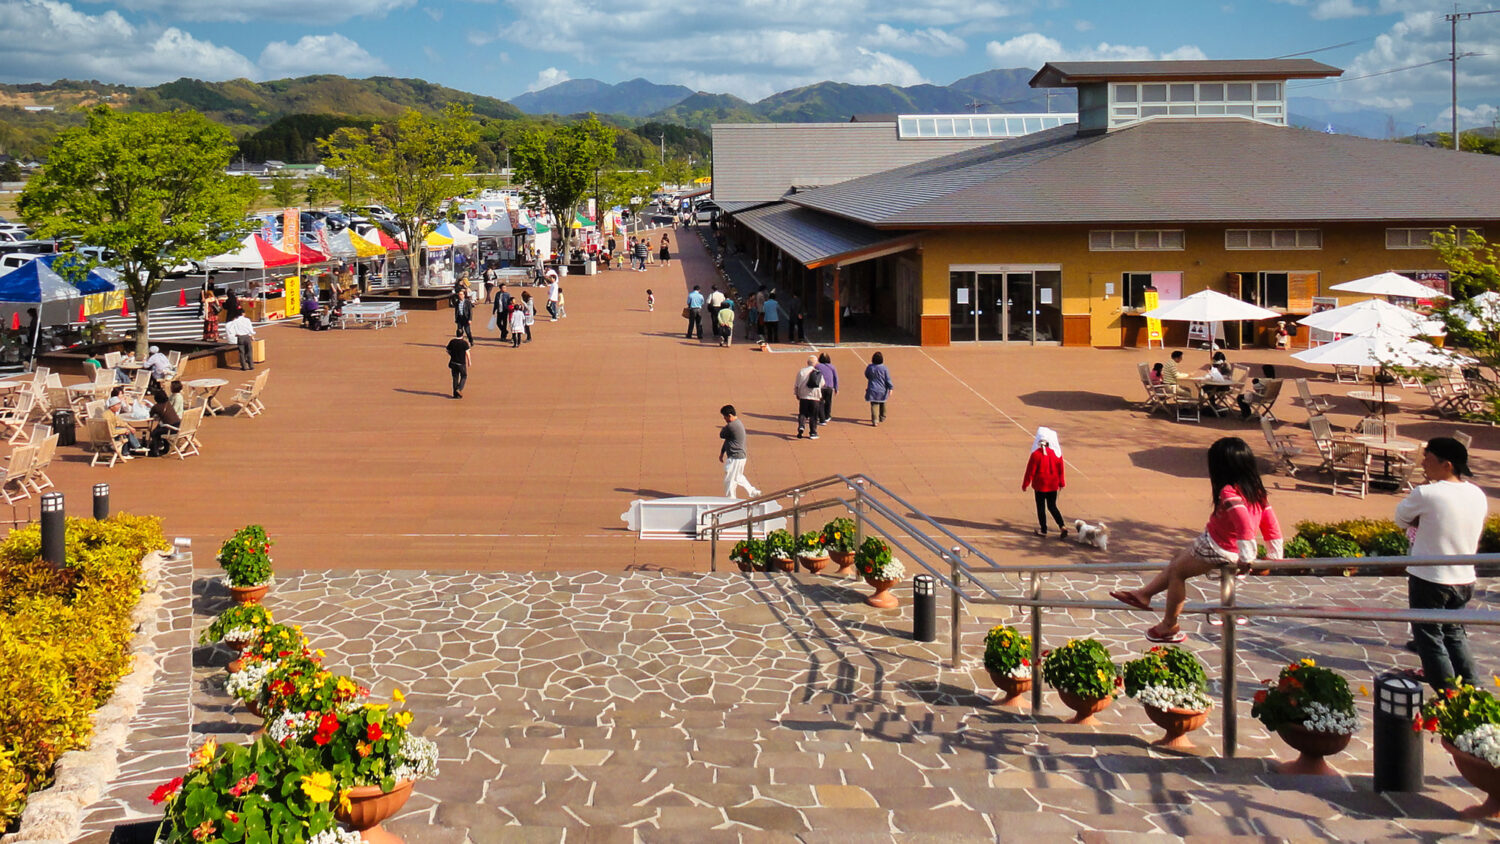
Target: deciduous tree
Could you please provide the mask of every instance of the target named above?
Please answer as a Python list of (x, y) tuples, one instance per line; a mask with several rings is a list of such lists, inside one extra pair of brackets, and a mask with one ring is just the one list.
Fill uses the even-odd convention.
[(237, 146), (228, 130), (195, 112), (155, 113), (117, 113), (104, 105), (90, 111), (84, 126), (62, 130), (47, 152), (47, 165), (29, 181), (18, 202), (19, 212), (41, 238), (72, 238), (78, 243), (102, 247), (117, 254), (116, 265), (136, 311), (136, 354), (145, 356), (149, 343), (149, 300), (166, 278), (166, 267), (224, 252), (226, 239), (242, 236), (250, 227), (244, 216), (258, 190), (253, 179), (226, 175)]
[(272, 176), (269, 191), (278, 211), (295, 206), (303, 193), (292, 176), (284, 171), (278, 171)]
[(511, 148), (511, 159), (515, 180), (523, 186), (523, 192), (529, 200), (542, 202), (555, 216), (558, 224), (553, 233), (561, 238), (558, 248), (559, 255), (567, 255), (571, 240), (570, 224), (581, 200), (592, 193), (596, 179), (614, 160), (616, 130), (601, 123), (591, 114), (587, 120), (561, 127), (529, 127)]
[[(1455, 226), (1446, 231), (1432, 234), (1432, 245), (1450, 271), (1450, 291), (1454, 298), (1443, 300), (1436, 312), (1446, 325), (1449, 345), (1458, 345), (1490, 371), (1492, 380), (1500, 376), (1500, 317), (1500, 309), (1470, 306), (1469, 301), (1478, 294), (1500, 292), (1500, 243), (1489, 242), (1473, 230), (1461, 231)], [(1500, 396), (1485, 397), (1486, 406), (1481, 415), (1492, 421), (1500, 421)]]
[(420, 252), (423, 240), (439, 221), (439, 209), (444, 199), (466, 193), (471, 186), (464, 174), (474, 166), (471, 150), (479, 135), (470, 108), (451, 102), (440, 115), (431, 118), (411, 109), (396, 122), (371, 126), (370, 130), (344, 129), (319, 144), (328, 166), (353, 173), (354, 178), (364, 183), (371, 198), (391, 209), (406, 241), (408, 265), (411, 269), (411, 294), (416, 295), (420, 287)]

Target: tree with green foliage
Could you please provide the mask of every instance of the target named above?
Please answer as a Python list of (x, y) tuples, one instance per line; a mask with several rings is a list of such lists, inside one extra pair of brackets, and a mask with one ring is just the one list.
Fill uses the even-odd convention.
[[(1477, 313), (1468, 302), (1474, 297), (1485, 292), (1500, 292), (1500, 243), (1489, 242), (1475, 231), (1450, 227), (1448, 231), (1433, 233), (1431, 243), (1450, 272), (1450, 292), (1454, 298), (1444, 300), (1434, 312), (1447, 327), (1447, 345), (1463, 346), (1465, 352), (1491, 371), (1491, 380), (1500, 380), (1500, 309), (1480, 307)], [(1486, 406), (1480, 415), (1491, 421), (1500, 421), (1500, 395), (1484, 398)], [(1474, 330), (1468, 327), (1477, 315), (1479, 322)]]
[(424, 238), (439, 222), (439, 209), (444, 199), (468, 193), (471, 183), (464, 175), (475, 164), (471, 149), (478, 139), (478, 130), (469, 107), (450, 102), (441, 115), (430, 117), (410, 109), (395, 123), (377, 124), (366, 130), (345, 128), (319, 143), (327, 166), (350, 173), (368, 187), (370, 197), (391, 209), (406, 241), (408, 264), (411, 269), (411, 293), (416, 296), (420, 287), (420, 252)]
[(291, 174), (285, 171), (276, 171), (271, 178), (269, 190), (278, 210), (296, 207), (302, 192)]
[(250, 228), (245, 216), (258, 189), (253, 178), (226, 175), (237, 147), (229, 131), (195, 112), (155, 113), (118, 113), (101, 105), (88, 112), (86, 125), (62, 130), (47, 152), (47, 165), (30, 180), (19, 199), (18, 210), (40, 238), (67, 238), (76, 243), (102, 247), (117, 255), (116, 264), (136, 312), (136, 354), (145, 357), (149, 344), (149, 301), (166, 277), (166, 267), (224, 252), (226, 239), (241, 237)]
[(529, 201), (543, 203), (558, 221), (553, 236), (561, 238), (557, 246), (558, 254), (566, 256), (571, 243), (570, 223), (581, 201), (592, 193), (596, 179), (603, 180), (601, 171), (614, 161), (616, 130), (601, 123), (593, 114), (587, 120), (561, 127), (534, 126), (527, 129), (511, 148), (511, 159), (516, 181), (522, 185), (524, 194)]
[(597, 197), (599, 208), (608, 208), (618, 205), (627, 209), (635, 216), (650, 200), (651, 195), (662, 185), (662, 180), (658, 173), (659, 167), (645, 170), (611, 170), (601, 175)]
[(326, 175), (314, 175), (308, 179), (305, 188), (306, 203), (310, 207), (318, 207), (338, 198), (342, 186), (339, 180)]
[(18, 163), (12, 159), (0, 164), (0, 182), (13, 182), (20, 181), (22, 177), (22, 173)]

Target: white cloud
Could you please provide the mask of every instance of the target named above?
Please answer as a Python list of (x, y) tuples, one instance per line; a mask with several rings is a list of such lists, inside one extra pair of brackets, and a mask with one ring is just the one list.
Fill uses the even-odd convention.
[(354, 77), (380, 72), (386, 69), (384, 63), (353, 41), (338, 33), (326, 35), (306, 35), (293, 44), (282, 41), (272, 42), (265, 47), (259, 60), (262, 71), (268, 77), (291, 77), (322, 73), (333, 73)]
[(877, 26), (875, 31), (864, 38), (863, 43), (866, 47), (891, 49), (937, 56), (961, 53), (967, 48), (963, 40), (937, 27), (907, 31), (882, 23)]
[(541, 71), (534, 82), (527, 88), (528, 92), (535, 92), (569, 80), (571, 78), (568, 72), (555, 67), (549, 67)]
[(1325, 20), (1359, 17), (1371, 14), (1369, 9), (1359, 5), (1352, 0), (1321, 0), (1313, 8), (1311, 15), (1314, 19)]
[(1114, 44), (1102, 42), (1094, 46), (1067, 48), (1060, 41), (1032, 31), (1003, 42), (993, 41), (986, 44), (986, 54), (997, 67), (1021, 67), (1036, 68), (1053, 61), (1133, 61), (1206, 59), (1199, 47), (1187, 45), (1159, 54), (1148, 47)]
[(54, 0), (0, 0), (0, 32), (5, 32), (6, 49), (0, 52), (0, 80), (36, 81), (39, 75), (52, 78), (98, 79), (134, 85), (153, 85), (185, 76), (214, 80), (258, 76), (255, 65), (235, 50), (198, 39), (175, 27), (160, 28), (137, 26), (113, 10), (95, 16), (82, 12), (67, 3)]
[(1076, 32), (1086, 32), (1094, 30), (1094, 25), (1091, 21), (1084, 19), (1077, 19), (1073, 25)]
[(332, 2), (303, 2), (299, 0), (120, 0), (119, 5), (127, 10), (149, 12), (166, 17), (192, 21), (239, 21), (274, 20), (310, 24), (336, 23), (358, 17), (383, 17), (391, 11), (411, 6), (416, 0), (336, 0)]

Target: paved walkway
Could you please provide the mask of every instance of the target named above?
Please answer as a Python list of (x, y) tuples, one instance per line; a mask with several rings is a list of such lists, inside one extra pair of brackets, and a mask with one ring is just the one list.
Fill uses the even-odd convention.
[[(1200, 752), (1178, 755), (1148, 746), (1157, 733), (1134, 702), (1122, 697), (1095, 728), (1063, 725), (1051, 691), (1039, 720), (995, 707), (979, 658), (990, 618), (967, 618), (963, 665), (946, 664), (947, 644), (912, 642), (910, 610), (874, 611), (858, 601), (869, 588), (848, 580), (812, 576), (320, 571), (281, 579), (269, 600), (279, 619), (299, 622), (335, 668), (375, 682), (377, 697), (401, 687), (422, 731), (440, 744), (442, 774), (423, 784), (393, 827), (410, 842), (573, 841), (968, 841), (1019, 840), (1148, 841), (1163, 834), (1207, 841), (1228, 837), (1457, 840), (1500, 834), (1500, 825), (1456, 821), (1455, 810), (1477, 802), (1436, 744), (1426, 747), (1427, 791), (1379, 797), (1370, 790), (1370, 700), (1358, 700), (1364, 724), (1350, 750), (1332, 761), (1346, 776), (1327, 780), (1279, 776), (1267, 764), (1289, 752), (1247, 714), (1255, 680), (1306, 654), (1364, 684), (1376, 672), (1415, 661), (1389, 644), (1404, 639), (1404, 625), (1261, 620), (1241, 630), (1240, 758), (1218, 758), (1218, 714), (1199, 735)], [(1404, 597), (1398, 580), (1249, 580), (1244, 600), (1397, 606)], [(198, 738), (242, 739), (257, 723), (222, 693), (223, 653), (200, 648), (193, 676), (193, 729)], [(1050, 647), (1074, 636), (1100, 635), (1120, 660), (1143, 649), (1141, 615), (1128, 612), (1049, 614), (1043, 636)], [(152, 783), (170, 778), (183, 761), (168, 758), (158, 777), (134, 776), (115, 799), (139, 807)], [(1119, 581), (1054, 578), (1048, 592), (1099, 598)], [(199, 629), (227, 600), (211, 580), (198, 580), (194, 601)], [(1188, 645), (1217, 673), (1217, 633), (1194, 625)], [(1477, 631), (1474, 649), (1493, 661), (1500, 636)], [(1480, 595), (1479, 604), (1496, 609), (1496, 595)]]
[[(567, 281), (569, 319), (535, 325), (535, 342), (514, 351), (481, 329), (466, 398), (451, 400), (442, 345), (453, 332), (450, 311), (418, 312), (396, 329), (307, 332), (292, 326), (264, 327), (271, 371), (263, 416), (209, 418), (202, 429), (203, 456), (187, 460), (136, 460), (110, 470), (89, 467), (80, 449), (62, 449), (52, 475), (78, 513), (96, 481), (112, 483), (115, 507), (164, 515), (169, 531), (209, 551), (243, 523), (263, 522), (275, 539), (278, 569), (548, 570), (707, 569), (707, 554), (701, 543), (637, 542), (618, 519), (636, 497), (719, 494), (718, 407), (727, 402), (739, 406), (749, 431), (749, 477), (766, 490), (837, 472), (867, 472), (1001, 560), (1101, 559), (1087, 548), (1032, 537), (1032, 496), (1019, 490), (1032, 432), (1041, 423), (1059, 429), (1069, 465), (1064, 516), (1109, 522), (1115, 558), (1162, 558), (1199, 531), (1209, 510), (1204, 450), (1215, 438), (1233, 433), (1259, 444), (1259, 427), (1230, 419), (1183, 425), (1136, 411), (1136, 361), (1162, 358), (1163, 352), (985, 345), (884, 348), (896, 385), (887, 425), (869, 427), (860, 374), (871, 348), (831, 349), (843, 381), (832, 424), (817, 442), (796, 440), (791, 381), (809, 347), (780, 345), (771, 353), (683, 340), (679, 298), (689, 282), (706, 286), (717, 277), (695, 236), (681, 233), (681, 259), (643, 273), (612, 271)], [(1273, 499), (1284, 521), (1390, 515), (1396, 497), (1334, 498), (1321, 483), (1275, 478)], [(1466, 425), (1476, 437), (1476, 468), (1488, 492), (1500, 488), (1500, 431)], [(1396, 415), (1404, 434), (1423, 437), (1452, 428), (1406, 410)], [(1318, 389), (1338, 395), (1337, 424), (1352, 425), (1361, 409), (1330, 382)], [(1243, 354), (1247, 362), (1275, 361), (1287, 377), (1305, 373), (1280, 352)], [(1291, 425), (1304, 424), (1305, 412), (1286, 394), (1277, 411)], [(659, 295), (654, 313), (644, 307), (647, 286)], [(237, 385), (248, 373), (220, 372)], [(1428, 403), (1405, 390), (1410, 407)], [(211, 565), (212, 553), (199, 553), (199, 567)]]

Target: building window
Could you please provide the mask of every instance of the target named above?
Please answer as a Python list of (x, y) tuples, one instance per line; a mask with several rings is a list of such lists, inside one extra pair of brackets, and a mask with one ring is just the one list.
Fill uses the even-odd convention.
[(1232, 115), (1241, 116), (1276, 125), (1286, 125), (1285, 89), (1280, 82), (1210, 83), (1174, 82), (1170, 83), (1117, 83), (1110, 85), (1110, 126), (1127, 126), (1141, 118), (1165, 116), (1191, 117)]
[(1012, 138), (1077, 122), (1077, 115), (1072, 113), (1050, 113), (1005, 116), (967, 115), (897, 116), (898, 137), (904, 140), (922, 139), (983, 138)]
[(1185, 249), (1185, 230), (1147, 230), (1094, 230), (1089, 233), (1089, 251), (1176, 251)]
[(1322, 248), (1321, 230), (1316, 229), (1228, 229), (1225, 233), (1225, 250), (1316, 250)]
[[(1386, 249), (1431, 249), (1431, 236), (1435, 233), (1449, 231), (1445, 228), (1387, 228), (1386, 233)], [(1483, 229), (1464, 229), (1459, 231), (1459, 244), (1464, 245), (1471, 243), (1474, 236), (1483, 237)]]

